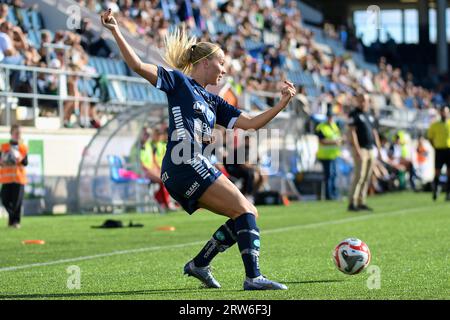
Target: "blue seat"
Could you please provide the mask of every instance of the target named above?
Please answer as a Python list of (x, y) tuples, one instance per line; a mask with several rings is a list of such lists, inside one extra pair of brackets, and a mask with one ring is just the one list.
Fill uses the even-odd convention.
[(117, 68), (117, 60), (113, 60), (105, 58), (99, 58), (102, 59), (104, 61), (108, 72), (108, 74), (118, 75), (119, 73), (118, 69)]
[(115, 65), (119, 75), (127, 76), (128, 74), (128, 72), (126, 64), (122, 61), (118, 60), (120, 61), (116, 61)]
[(92, 67), (96, 69), (95, 65), (93, 61), (93, 57), (91, 56), (89, 56), (88, 62), (88, 66)]
[(95, 93), (94, 94), (94, 89), (95, 81), (88, 79), (79, 79), (79, 81), (78, 86), (80, 91), (84, 94), (89, 97), (93, 97)]
[(244, 44), (245, 48), (249, 51), (256, 51), (260, 50), (265, 46), (264, 43), (257, 41), (255, 41), (251, 39), (246, 39), (244, 42)]
[(21, 20), (23, 29), (26, 31), (32, 29), (32, 25), (31, 22), (27, 9), (20, 9), (18, 10), (19, 20)]
[(285, 64), (286, 62), (286, 67), (290, 70), (294, 71), (301, 70), (301, 66), (299, 62), (295, 59), (289, 58), (287, 58)]
[(314, 86), (309, 86), (305, 87), (308, 97), (309, 96), (314, 97), (318, 97), (320, 94), (319, 90)]
[(296, 85), (303, 85), (304, 83), (302, 79), (301, 74), (299, 71), (292, 71), (288, 70), (287, 73), (287, 75), (288, 79)]
[(108, 73), (106, 68), (104, 64), (98, 57), (94, 57), (93, 60), (93, 62), (97, 71), (102, 74), (106, 74)]
[(143, 94), (139, 88), (139, 85), (137, 84), (130, 84), (129, 87), (131, 90), (133, 94), (134, 100), (139, 100), (137, 101), (144, 100), (145, 98), (145, 94)]
[(96, 81), (93, 79), (87, 79), (86, 82), (89, 89), (87, 90), (91, 90), (92, 94), (92, 97), (100, 98), (100, 92), (99, 88), (96, 88)]
[(121, 177), (119, 173), (119, 169), (124, 168), (123, 163), (120, 157), (115, 155), (109, 155), (107, 156), (109, 167), (110, 177), (114, 182), (119, 183), (126, 183), (132, 180), (128, 179)]
[(110, 96), (111, 100), (118, 100), (118, 97), (114, 88), (111, 82), (108, 82), (108, 92)]
[(231, 34), (235, 33), (236, 31), (234, 27), (230, 26), (225, 23), (218, 21), (217, 20), (214, 24), (215, 29), (216, 33)]
[(102, 69), (105, 74), (112, 74), (111, 70), (110, 69), (110, 65), (109, 67), (107, 60), (106, 62), (105, 58), (97, 57), (98, 64), (100, 65)]
[(40, 36), (37, 32), (31, 29), (29, 31), (28, 29), (27, 37), (29, 41), (34, 48), (38, 49), (40, 46), (41, 41)]
[(140, 93), (141, 97), (142, 100), (147, 101), (152, 101), (152, 97), (151, 93), (146, 85), (142, 84), (138, 84), (136, 85)]
[(8, 7), (8, 11), (7, 20), (10, 21), (13, 25), (17, 26), (18, 24), (18, 20), (14, 11), (14, 8), (10, 6)]
[(306, 86), (313, 86), (315, 85), (314, 82), (312, 75), (308, 72), (303, 72), (301, 73), (302, 77), (302, 80)]
[(38, 12), (33, 10), (29, 13), (30, 15), (31, 23), (34, 30), (39, 30), (43, 29), (43, 20), (41, 14)]
[(119, 82), (123, 92), (125, 93), (127, 101), (134, 101), (139, 100), (139, 96), (136, 94), (136, 90), (134, 84), (130, 83), (122, 82), (123, 81)]

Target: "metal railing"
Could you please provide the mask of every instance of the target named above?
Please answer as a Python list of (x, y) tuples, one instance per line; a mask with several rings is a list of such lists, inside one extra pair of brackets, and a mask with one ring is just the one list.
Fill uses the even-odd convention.
[[(0, 64), (0, 73), (4, 76), (0, 85), (3, 85), (4, 90), (0, 92), (0, 104), (2, 100), (5, 106), (6, 116), (5, 126), (11, 125), (11, 115), (12, 103), (10, 98), (20, 98), (31, 99), (31, 107), (33, 111), (33, 117), (34, 123), (39, 114), (39, 100), (45, 100), (56, 101), (58, 105), (58, 112), (61, 124), (63, 126), (64, 104), (65, 101), (72, 101), (86, 104), (91, 103), (100, 104), (105, 103), (97, 97), (79, 96), (72, 96), (67, 94), (63, 94), (62, 85), (66, 86), (68, 77), (76, 77), (82, 80), (98, 79), (103, 74), (70, 71), (47, 68)], [(429, 126), (431, 119), (427, 111), (404, 109), (399, 109), (392, 106), (379, 106), (379, 121), (381, 125), (388, 127), (403, 129), (424, 130)], [(109, 74), (105, 77), (110, 83), (117, 82), (123, 83), (126, 94), (121, 98), (112, 99), (107, 102), (108, 106), (126, 108), (130, 107), (148, 105), (150, 101), (133, 100), (128, 97), (129, 87), (136, 84), (141, 84), (149, 85), (147, 81), (143, 78)], [(280, 97), (279, 92), (252, 91), (244, 91), (242, 99), (242, 108), (247, 111), (251, 112), (255, 110), (261, 111), (271, 107), (279, 101)], [(31, 73), (31, 92), (16, 92), (10, 89), (10, 76), (13, 71)], [(58, 93), (54, 95), (44, 94), (38, 92), (38, 76), (42, 74), (50, 74), (58, 77)], [(279, 116), (284, 118), (289, 117), (292, 113), (288, 106), (285, 111), (281, 112)], [(310, 102), (317, 98), (308, 97)]]
[[(11, 125), (11, 102), (9, 98), (20, 98), (31, 99), (32, 103), (33, 117), (35, 121), (39, 113), (39, 100), (46, 100), (57, 101), (58, 105), (58, 112), (62, 126), (63, 124), (64, 102), (69, 101), (84, 103), (94, 103), (98, 104), (103, 102), (97, 97), (90, 97), (81, 95), (77, 96), (72, 96), (64, 93), (62, 86), (67, 86), (67, 81), (68, 77), (76, 77), (83, 80), (95, 80), (102, 76), (102, 74), (96, 73), (75, 72), (75, 71), (64, 70), (16, 65), (12, 65), (0, 64), (0, 73), (3, 73), (4, 77), (1, 84), (4, 90), (0, 91), (0, 102), (3, 100), (6, 112), (6, 126)], [(57, 84), (57, 94), (53, 95), (39, 93), (38, 88), (38, 76), (42, 74), (54, 75), (58, 77)], [(10, 86), (10, 76), (13, 71), (25, 73), (28, 73), (27, 79), (30, 80), (31, 88), (31, 92), (18, 92), (13, 90)], [(135, 84), (148, 84), (147, 81), (141, 78), (109, 74), (105, 76), (109, 82), (117, 81), (125, 83), (125, 89), (128, 93), (128, 86)], [(125, 99), (113, 99), (108, 101), (108, 105), (129, 106), (140, 106), (148, 104), (148, 101), (129, 100), (126, 95)], [(31, 79), (29, 75), (31, 72)]]

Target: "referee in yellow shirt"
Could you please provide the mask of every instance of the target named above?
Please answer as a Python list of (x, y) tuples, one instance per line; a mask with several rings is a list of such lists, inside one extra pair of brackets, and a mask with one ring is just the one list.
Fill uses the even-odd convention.
[(439, 179), (443, 165), (446, 165), (447, 173), (446, 196), (446, 200), (450, 202), (450, 119), (448, 119), (449, 111), (448, 105), (441, 108), (440, 113), (441, 119), (433, 123), (429, 128), (427, 136), (435, 150), (435, 176), (433, 184), (433, 200), (437, 199), (439, 188)]

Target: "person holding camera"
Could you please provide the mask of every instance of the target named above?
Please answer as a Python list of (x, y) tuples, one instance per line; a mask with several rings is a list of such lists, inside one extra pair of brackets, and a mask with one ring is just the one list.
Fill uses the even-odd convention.
[(0, 192), (2, 203), (8, 213), (9, 217), (8, 226), (14, 228), (20, 228), (21, 215), (21, 211), (24, 194), (24, 187), (27, 182), (25, 167), (28, 165), (28, 149), (26, 145), (21, 142), (21, 129), (19, 125), (12, 125), (10, 130), (11, 136), (10, 141), (1, 145), (0, 162), (0, 182), (2, 185), (1, 192)]

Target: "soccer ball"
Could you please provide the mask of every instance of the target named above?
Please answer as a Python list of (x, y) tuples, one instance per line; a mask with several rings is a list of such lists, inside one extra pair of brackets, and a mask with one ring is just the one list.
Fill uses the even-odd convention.
[(369, 249), (367, 245), (362, 241), (356, 238), (349, 238), (340, 242), (336, 247), (333, 252), (333, 260), (337, 268), (342, 272), (349, 275), (353, 275), (359, 273), (369, 265), (371, 258), (371, 254)]

